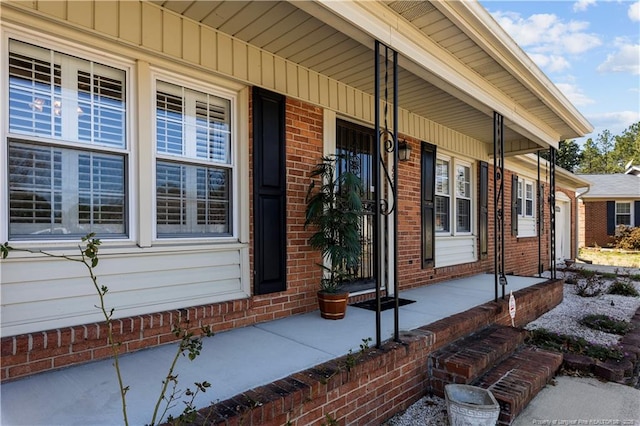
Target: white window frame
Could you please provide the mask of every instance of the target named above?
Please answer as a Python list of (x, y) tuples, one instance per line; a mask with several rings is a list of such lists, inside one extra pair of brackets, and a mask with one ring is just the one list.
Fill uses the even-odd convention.
[[(615, 201), (615, 223), (616, 227), (619, 226), (638, 226), (638, 224), (634, 224), (634, 212), (633, 208), (635, 203), (630, 200), (626, 200), (622, 201)], [(623, 216), (629, 216), (629, 225), (621, 224), (618, 223), (618, 216)], [(628, 213), (624, 212), (625, 213), (618, 213), (618, 206), (621, 204), (629, 205), (629, 209)]]
[[(4, 107), (9, 105), (9, 68), (10, 40), (31, 45), (62, 55), (62, 62), (69, 64), (78, 63), (78, 69), (82, 69), (82, 65), (94, 63), (119, 70), (124, 72), (124, 96), (126, 100), (124, 118), (124, 147), (115, 147), (111, 144), (92, 141), (82, 141), (78, 139), (79, 122), (70, 114), (62, 114), (62, 133), (60, 137), (26, 132), (10, 132), (9, 108), (3, 107), (0, 119), (1, 136), (0, 163), (5, 171), (8, 164), (8, 145), (10, 141), (36, 147), (58, 148), (63, 150), (63, 163), (67, 164), (78, 163), (71, 160), (83, 153), (114, 155), (124, 158), (124, 201), (123, 234), (98, 234), (102, 240), (132, 241), (135, 237), (137, 229), (134, 219), (134, 208), (136, 173), (132, 168), (136, 162), (134, 139), (132, 137), (135, 131), (131, 117), (135, 109), (132, 95), (133, 91), (133, 62), (71, 43), (54, 37), (6, 28), (2, 31), (0, 41), (3, 53), (0, 59), (0, 78), (2, 86), (0, 101)], [(60, 234), (43, 233), (47, 238), (35, 237), (27, 239), (17, 235), (9, 239), (9, 187), (6, 181), (0, 185), (0, 200), (4, 207), (0, 211), (0, 237), (3, 241), (10, 240), (20, 246), (20, 243), (38, 241), (43, 247), (68, 243), (70, 237), (64, 237), (64, 220), (71, 220), (63, 217)], [(71, 97), (62, 95), (61, 100), (51, 107), (74, 111), (78, 110), (77, 95), (77, 81), (74, 77)], [(63, 198), (67, 198), (69, 194), (77, 194), (77, 175), (75, 179), (63, 179)], [(64, 87), (65, 74), (69, 76), (69, 70), (62, 69)], [(62, 208), (72, 201), (64, 200)], [(68, 186), (70, 180), (75, 181), (75, 185)], [(74, 225), (79, 226), (78, 218)], [(72, 170), (66, 173), (77, 173)]]
[[(437, 183), (436, 186), (435, 196), (447, 197), (448, 201), (448, 209), (449, 213), (448, 222), (449, 230), (436, 230), (436, 237), (459, 236), (469, 236), (474, 234), (476, 223), (475, 206), (477, 201), (475, 199), (477, 190), (476, 185), (475, 167), (472, 162), (458, 158), (439, 154), (436, 161), (443, 161), (448, 163), (448, 193), (438, 192)], [(458, 231), (458, 199), (464, 199), (469, 201), (469, 231)], [(458, 195), (457, 186), (458, 183), (457, 172), (458, 167), (466, 167), (469, 171), (469, 197), (462, 197)], [(436, 180), (437, 182), (438, 176), (436, 171)]]
[[(518, 237), (533, 237), (537, 236), (536, 209), (536, 198), (537, 184), (535, 180), (525, 177), (518, 176)], [(527, 202), (531, 202), (531, 214), (527, 213)], [(529, 195), (528, 193), (529, 187), (531, 191)], [(524, 230), (530, 230), (527, 232)]]
[[(473, 165), (465, 160), (455, 159), (454, 164), (455, 169), (451, 173), (455, 180), (455, 186), (456, 190), (452, 202), (454, 207), (452, 216), (455, 218), (455, 229), (453, 233), (455, 235), (472, 235), (473, 233), (475, 223), (474, 218), (474, 197), (475, 187), (474, 170)], [(458, 216), (460, 212), (458, 210), (458, 199), (469, 201), (469, 230), (458, 230)], [(468, 184), (469, 194), (468, 196), (460, 195), (458, 193), (458, 175), (457, 173), (458, 167), (464, 167), (468, 169), (468, 173), (469, 180)]]
[[(439, 230), (437, 224), (438, 217), (437, 204), (437, 200), (434, 210), (436, 225), (435, 231), (437, 235), (450, 235), (454, 224), (452, 212), (452, 200), (453, 196), (451, 175), (452, 173), (452, 166), (453, 162), (451, 157), (438, 155), (436, 159), (436, 176), (435, 193), (436, 201), (439, 197), (447, 200), (446, 204), (448, 209), (447, 225), (445, 229)], [(447, 164), (447, 173), (446, 177), (447, 181), (447, 192), (438, 191), (438, 162), (442, 162)]]
[[(151, 104), (152, 149), (153, 169), (150, 189), (153, 193), (153, 204), (151, 222), (153, 226), (152, 237), (154, 243), (162, 243), (179, 241), (216, 242), (225, 242), (238, 241), (240, 193), (242, 183), (238, 181), (239, 173), (239, 133), (238, 120), (240, 116), (240, 109), (238, 100), (239, 92), (220, 85), (196, 80), (174, 72), (152, 67), (151, 71), (152, 93), (153, 100)], [(181, 234), (174, 236), (159, 234), (157, 222), (156, 181), (157, 166), (158, 161), (167, 161), (182, 165), (210, 167), (220, 167), (228, 169), (231, 183), (229, 191), (230, 205), (229, 218), (231, 225), (229, 234), (219, 235), (197, 235)], [(191, 151), (183, 156), (179, 156), (157, 152), (156, 127), (156, 95), (159, 81), (178, 86), (182, 88), (220, 97), (230, 101), (230, 146), (228, 163), (215, 162), (195, 157), (191, 148), (186, 148)]]

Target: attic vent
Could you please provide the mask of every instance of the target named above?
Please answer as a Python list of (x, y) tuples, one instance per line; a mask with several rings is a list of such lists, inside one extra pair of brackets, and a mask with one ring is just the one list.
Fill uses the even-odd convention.
[(389, 4), (389, 7), (409, 21), (412, 21), (418, 18), (427, 14), (435, 9), (433, 5), (429, 2), (423, 1), (397, 1)]

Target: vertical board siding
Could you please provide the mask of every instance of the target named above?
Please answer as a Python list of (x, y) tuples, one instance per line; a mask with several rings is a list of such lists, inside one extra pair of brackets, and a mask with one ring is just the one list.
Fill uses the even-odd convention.
[(141, 4), (137, 2), (124, 2), (120, 4), (119, 15), (119, 37), (127, 41), (136, 45), (140, 44), (142, 40), (141, 29), (140, 23), (142, 18), (141, 15)]

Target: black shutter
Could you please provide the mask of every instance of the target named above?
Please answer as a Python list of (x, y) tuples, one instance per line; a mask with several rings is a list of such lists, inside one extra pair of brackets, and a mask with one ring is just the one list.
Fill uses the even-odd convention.
[(607, 219), (606, 217), (607, 223), (607, 235), (615, 235), (616, 220), (615, 213), (615, 201), (607, 201), (606, 203)]
[(422, 268), (434, 267), (435, 253), (435, 234), (434, 230), (435, 224), (435, 198), (435, 176), (436, 146), (422, 141), (421, 150), (421, 208), (422, 230)]
[(511, 235), (517, 237), (518, 233), (518, 176), (515, 174), (512, 175), (511, 190), (512, 188), (511, 195)]
[(253, 188), (254, 204), (253, 208), (254, 224), (254, 294), (265, 294), (286, 290), (286, 205), (285, 96), (254, 87), (253, 96)]
[(488, 162), (480, 161), (479, 173), (480, 173), (479, 179), (480, 183), (479, 194), (479, 235), (480, 255), (481, 259), (487, 258), (488, 254), (488, 206), (489, 202), (488, 179)]
[(633, 226), (638, 227), (640, 227), (640, 201), (634, 201), (634, 219)]

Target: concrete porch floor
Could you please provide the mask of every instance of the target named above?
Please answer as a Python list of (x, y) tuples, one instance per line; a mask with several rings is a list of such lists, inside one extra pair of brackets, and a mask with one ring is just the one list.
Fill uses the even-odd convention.
[[(204, 394), (199, 394), (195, 405), (200, 408), (346, 354), (351, 350), (357, 351), (363, 339), (372, 338), (375, 345), (375, 312), (350, 306), (343, 321), (322, 320), (318, 311), (219, 333), (205, 340), (201, 355), (194, 362), (182, 357), (177, 366), (179, 388), (193, 387), (194, 382), (209, 381), (213, 386)], [(0, 425), (114, 425), (123, 424), (118, 385), (111, 360), (104, 360), (35, 375), (0, 385)], [(399, 297), (417, 301), (399, 308), (400, 330), (412, 330), (493, 300), (494, 296), (494, 275), (482, 274), (403, 291)], [(131, 386), (127, 396), (129, 423), (133, 425), (144, 425), (150, 422), (154, 404), (160, 391), (163, 377), (167, 372), (177, 346), (172, 344), (121, 356), (120, 365), (125, 385)], [(546, 278), (508, 276), (507, 293), (546, 281)], [(393, 310), (382, 311), (382, 340), (393, 337)], [(169, 413), (176, 415), (182, 411), (182, 403), (178, 403)]]

